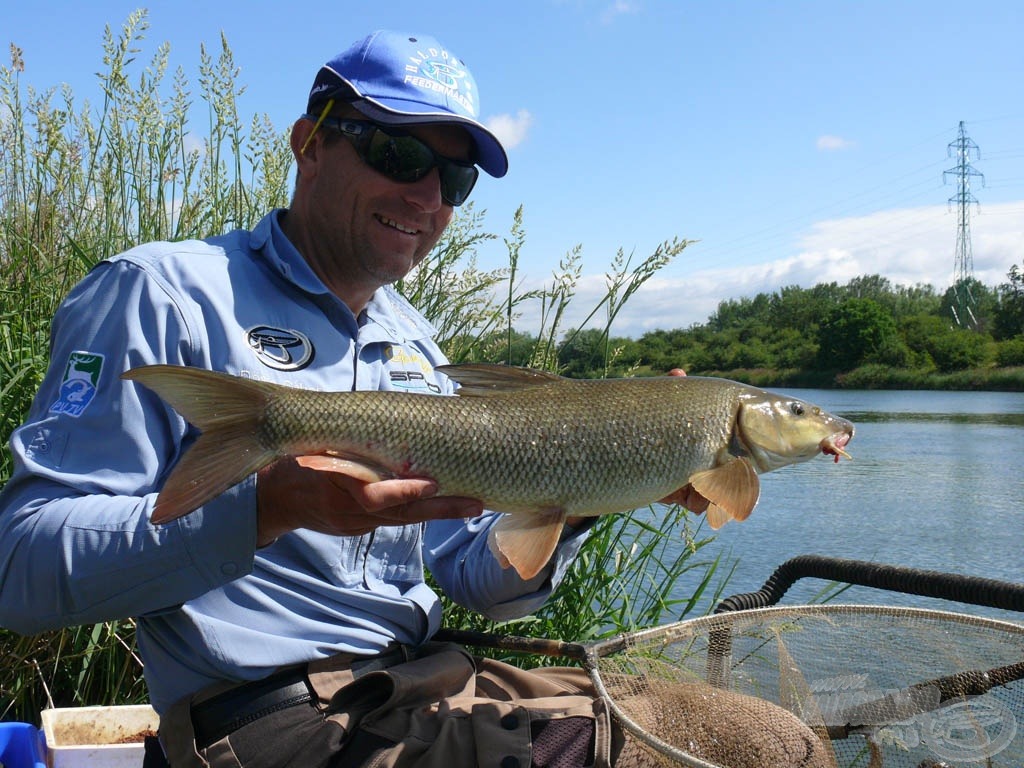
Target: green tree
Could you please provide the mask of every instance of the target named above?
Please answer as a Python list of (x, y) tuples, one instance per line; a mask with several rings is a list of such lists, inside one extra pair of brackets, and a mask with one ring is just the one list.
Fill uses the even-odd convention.
[(709, 319), (707, 325), (717, 331), (731, 329), (755, 327), (759, 326), (764, 327), (768, 325), (770, 318), (769, 314), (771, 298), (768, 294), (760, 293), (752, 299), (747, 297), (725, 300), (720, 302), (716, 311)]
[(816, 360), (818, 349), (813, 336), (804, 333), (794, 327), (787, 327), (773, 335), (770, 350), (774, 366), (781, 369), (808, 369), (813, 368)]
[(871, 299), (884, 306), (889, 305), (894, 294), (891, 282), (888, 278), (875, 274), (873, 275), (865, 275), (854, 278), (848, 282), (845, 288), (848, 298), (854, 298)]
[[(975, 278), (971, 277), (959, 281), (944, 292), (940, 304), (940, 314), (962, 327), (975, 329), (984, 332), (989, 328), (998, 303), (996, 293)], [(956, 297), (958, 292), (968, 293), (972, 298), (974, 306), (971, 317), (958, 317), (959, 309), (954, 310), (958, 303)]]
[(994, 313), (992, 330), (995, 339), (1011, 339), (1017, 336), (1024, 335), (1024, 272), (1015, 263), (1008, 272), (1008, 282), (1001, 284), (997, 290), (997, 307)]
[(1001, 367), (1020, 366), (1024, 366), (1024, 336), (998, 342), (996, 349), (996, 364)]
[(873, 299), (852, 298), (832, 308), (824, 319), (818, 331), (818, 365), (825, 370), (849, 371), (866, 361), (884, 347), (897, 333), (896, 325), (891, 313)]
[(771, 297), (770, 307), (771, 327), (776, 330), (792, 329), (803, 332), (817, 327), (831, 302), (813, 289), (809, 290), (796, 286), (785, 286)]
[(930, 314), (937, 315), (940, 311), (940, 298), (936, 292), (934, 287), (928, 284), (919, 284), (912, 286), (897, 286), (894, 290), (893, 314), (898, 323), (903, 318), (919, 314)]
[(950, 330), (952, 319), (941, 317), (937, 314), (920, 314), (904, 318), (900, 324), (900, 333), (905, 344), (915, 356), (917, 367), (929, 368), (934, 365), (931, 355), (931, 341)]
[(598, 378), (606, 375), (614, 365), (617, 375), (637, 361), (638, 347), (631, 340), (618, 337), (609, 338), (604, 330), (594, 328), (568, 332), (565, 341), (558, 347), (558, 359), (560, 371), (565, 376), (576, 378)]
[(944, 333), (931, 339), (929, 350), (937, 368), (943, 372), (950, 372), (977, 367), (986, 362), (987, 352), (986, 337), (974, 331), (963, 329), (949, 329)]

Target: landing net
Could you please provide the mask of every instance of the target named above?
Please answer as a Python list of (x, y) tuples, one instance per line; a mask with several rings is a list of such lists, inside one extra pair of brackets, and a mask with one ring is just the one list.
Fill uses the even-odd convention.
[(855, 605), (806, 605), (735, 611), (669, 625), (585, 646), (584, 662), (621, 724), (642, 744), (653, 761), (635, 763), (727, 768), (796, 766), (838, 768), (973, 766), (1024, 767), (1024, 626), (944, 611)]

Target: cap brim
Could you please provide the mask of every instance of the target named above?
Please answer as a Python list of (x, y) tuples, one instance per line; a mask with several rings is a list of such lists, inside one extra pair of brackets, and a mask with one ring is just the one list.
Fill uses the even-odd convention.
[(498, 138), (479, 122), (447, 112), (429, 111), (415, 111), (420, 104), (395, 100), (370, 99), (365, 97), (352, 104), (371, 119), (386, 125), (419, 125), (436, 124), (457, 125), (466, 129), (475, 142), (478, 156), (476, 162), (485, 172), (494, 177), (503, 177), (508, 171), (508, 161), (506, 153)]
[(508, 160), (506, 152), (499, 139), (481, 123), (475, 120), (442, 110), (430, 110), (422, 103), (397, 99), (373, 98), (363, 95), (348, 80), (332, 72), (334, 82), (331, 87), (325, 88), (311, 97), (307, 112), (315, 114), (314, 104), (321, 104), (331, 98), (351, 104), (370, 119), (385, 125), (414, 125), (445, 124), (462, 126), (469, 132), (475, 143), (477, 150), (476, 164), (492, 177), (501, 178), (508, 172)]

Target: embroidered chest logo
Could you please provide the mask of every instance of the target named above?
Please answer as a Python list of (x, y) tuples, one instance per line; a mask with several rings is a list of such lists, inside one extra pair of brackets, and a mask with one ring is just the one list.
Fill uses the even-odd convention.
[(307, 336), (296, 330), (284, 329), (263, 325), (251, 327), (246, 332), (247, 343), (261, 363), (276, 370), (293, 371), (305, 368), (314, 358), (314, 347)]
[(64, 373), (59, 396), (49, 409), (51, 413), (62, 414), (77, 418), (81, 416), (95, 397), (104, 359), (103, 355), (80, 351), (70, 353)]
[(434, 380), (433, 368), (423, 356), (415, 352), (408, 352), (400, 347), (389, 346), (386, 351), (386, 355), (389, 365), (388, 376), (393, 389), (409, 391), (430, 392), (434, 394), (440, 394), (441, 390)]

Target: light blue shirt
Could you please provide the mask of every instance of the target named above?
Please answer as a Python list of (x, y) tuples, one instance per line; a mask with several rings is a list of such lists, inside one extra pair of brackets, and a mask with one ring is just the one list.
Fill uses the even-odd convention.
[(202, 241), (147, 244), (100, 263), (68, 296), (52, 322), (51, 364), (24, 425), (11, 435), (15, 472), (0, 495), (0, 625), (23, 633), (134, 616), (152, 704), (160, 712), (179, 698), (216, 681), (257, 679), (278, 667), (343, 652), (376, 653), (393, 641), (420, 645), (442, 625), (439, 597), (424, 583), (424, 564), (452, 600), (498, 621), (525, 615), (543, 604), (586, 538), (572, 534), (560, 545), (549, 567), (528, 583), (499, 566), (487, 548), (486, 533), (498, 516), (379, 529), (361, 537), (336, 537), (303, 530), (287, 534), (268, 547), (257, 549), (254, 475), (192, 513), (165, 526), (150, 525), (149, 515), (164, 476), (195, 437), (194, 430), (150, 392), (119, 379), (125, 369), (156, 363), (196, 366), (303, 388), (326, 390), (402, 390), (451, 394), (451, 383), (433, 370), (447, 361), (433, 342), (431, 325), (390, 287), (380, 288), (358, 318), (324, 286), (279, 229), (276, 210), (250, 231), (239, 231)]

